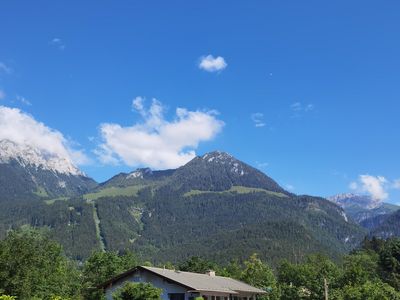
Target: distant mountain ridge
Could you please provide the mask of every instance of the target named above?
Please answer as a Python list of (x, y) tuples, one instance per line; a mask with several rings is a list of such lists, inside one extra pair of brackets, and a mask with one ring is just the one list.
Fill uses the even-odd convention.
[[(361, 227), (347, 220), (342, 208), (319, 197), (297, 196), (287, 191), (265, 174), (225, 152), (215, 151), (195, 158), (182, 167), (174, 170), (154, 171), (147, 168), (141, 168), (129, 173), (121, 173), (98, 185), (89, 178), (53, 169), (49, 165), (26, 163), (14, 157), (0, 164), (0, 192), (4, 193), (0, 201), (0, 239), (8, 229), (26, 225), (49, 228), (53, 238), (62, 243), (68, 255), (80, 260), (86, 258), (95, 248), (117, 251), (133, 250), (144, 259), (156, 261), (177, 261), (195, 255), (226, 262), (234, 258), (242, 259), (255, 252), (273, 264), (281, 259), (300, 260), (310, 253), (322, 252), (332, 257), (337, 257), (356, 246), (366, 233)], [(8, 201), (4, 196), (10, 186), (16, 193), (7, 192), (13, 201)]]
[(114, 176), (108, 180), (104, 182), (99, 185), (99, 189), (107, 187), (125, 187), (135, 185), (143, 185), (143, 184), (162, 180), (171, 175), (175, 172), (175, 169), (169, 170), (154, 171), (149, 168), (139, 168), (129, 173), (120, 173)]
[(344, 194), (339, 194), (326, 198), (331, 201), (335, 203), (344, 208), (348, 208), (357, 206), (358, 207), (366, 209), (373, 209), (378, 207), (381, 206), (382, 202), (378, 200), (374, 199), (370, 196), (366, 195), (362, 195), (351, 193), (342, 193)]
[(368, 230), (370, 236), (374, 236), (382, 238), (387, 238), (395, 236), (400, 236), (400, 207), (396, 205), (375, 200), (371, 197), (367, 195), (360, 195), (348, 193), (346, 194), (341, 194), (327, 198), (332, 202), (337, 204), (343, 208), (348, 216), (364, 228)]
[(361, 224), (369, 224), (367, 220), (379, 216), (389, 215), (399, 209), (400, 207), (393, 204), (387, 203), (374, 199), (368, 195), (364, 195), (349, 193), (345, 193), (329, 197), (327, 199), (343, 208), (348, 216), (358, 223)]

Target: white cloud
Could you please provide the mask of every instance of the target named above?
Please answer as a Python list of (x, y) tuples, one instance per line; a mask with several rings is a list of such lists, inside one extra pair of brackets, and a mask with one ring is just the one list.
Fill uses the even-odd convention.
[(372, 198), (378, 202), (383, 201), (389, 198), (389, 194), (390, 190), (396, 189), (400, 189), (400, 178), (395, 180), (390, 180), (382, 176), (360, 175), (358, 180), (350, 183), (349, 188), (358, 193), (365, 193), (369, 194)]
[(137, 111), (139, 112), (143, 112), (144, 108), (144, 103), (145, 99), (142, 97), (139, 96), (135, 98), (132, 101), (132, 108)]
[(214, 72), (221, 71), (227, 67), (227, 64), (224, 58), (220, 56), (216, 57), (212, 55), (209, 55), (201, 57), (199, 65), (199, 68), (209, 72)]
[(54, 38), (50, 41), (50, 45), (52, 45), (56, 47), (60, 50), (65, 50), (66, 46), (64, 42), (59, 38)]
[(11, 68), (6, 65), (5, 63), (1, 62), (0, 63), (0, 73), (3, 72), (8, 74), (12, 72)]
[(4, 91), (0, 89), (0, 100), (5, 99), (6, 95)]
[(263, 113), (262, 113), (256, 112), (258, 113), (253, 113), (251, 116), (251, 118), (256, 128), (257, 126), (258, 128), (266, 126), (266, 123), (264, 121), (264, 117)]
[(353, 182), (350, 184), (350, 188), (357, 191), (367, 193), (375, 200), (382, 201), (387, 199), (389, 195), (387, 191), (388, 186), (388, 182), (386, 178), (382, 176), (360, 175), (358, 181), (359, 182)]
[(385, 189), (385, 185), (387, 184), (387, 180), (384, 177), (380, 176), (360, 175), (360, 180), (363, 185), (362, 184), (362, 189), (371, 194), (372, 198), (376, 200), (384, 200), (388, 198), (388, 194)]
[(44, 124), (35, 120), (34, 118), (18, 109), (0, 106), (0, 140), (10, 140), (17, 144), (30, 146), (65, 159), (78, 165), (88, 163), (89, 160), (82, 150), (76, 150), (71, 147), (71, 142), (68, 140), (58, 131), (48, 127)]
[(100, 133), (103, 141), (95, 151), (101, 162), (108, 164), (116, 164), (121, 162), (130, 166), (137, 166), (141, 165), (161, 169), (179, 167), (195, 157), (195, 150), (198, 146), (200, 142), (212, 140), (222, 129), (224, 123), (218, 119), (214, 111), (189, 111), (184, 108), (177, 108), (175, 119), (171, 121), (166, 120), (164, 116), (164, 108), (158, 100), (153, 99), (149, 109), (145, 108), (143, 97), (138, 97), (133, 100), (132, 105), (133, 109), (139, 113), (144, 121), (127, 127), (124, 127), (118, 124), (106, 123), (100, 125)]

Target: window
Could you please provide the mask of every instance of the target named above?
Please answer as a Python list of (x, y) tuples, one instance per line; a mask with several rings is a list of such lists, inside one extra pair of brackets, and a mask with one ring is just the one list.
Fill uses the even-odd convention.
[(169, 299), (170, 300), (185, 300), (185, 294), (183, 293), (170, 293), (169, 295), (168, 293)]

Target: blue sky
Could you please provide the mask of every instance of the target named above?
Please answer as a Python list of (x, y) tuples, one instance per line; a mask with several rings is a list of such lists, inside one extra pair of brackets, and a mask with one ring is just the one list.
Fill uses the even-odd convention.
[[(1, 1), (0, 9), (0, 105), (16, 108), (62, 134), (71, 149), (77, 150), (85, 156), (80, 166), (88, 175), (102, 181), (121, 171), (129, 171), (150, 161), (156, 166), (172, 166), (196, 154), (218, 149), (228, 152), (263, 171), (294, 192), (325, 196), (353, 189), (384, 197), (387, 201), (400, 202), (400, 138), (400, 72), (400, 2), (394, 1), (92, 1)], [(142, 132), (147, 133), (143, 139), (156, 137), (155, 141), (146, 143), (146, 151), (140, 153)], [(159, 133), (176, 128), (176, 136)], [(209, 65), (198, 66), (209, 55)], [(178, 140), (186, 135), (191, 142)], [(170, 148), (166, 154), (161, 150), (164, 146)], [(157, 153), (153, 159), (145, 153)], [(132, 105), (135, 98), (140, 107)], [(126, 151), (137, 147), (133, 154)]]

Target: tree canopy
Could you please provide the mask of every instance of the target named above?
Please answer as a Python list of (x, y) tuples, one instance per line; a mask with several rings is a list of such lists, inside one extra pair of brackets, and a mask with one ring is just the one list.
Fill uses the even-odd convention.
[(19, 299), (31, 299), (35, 297), (41, 299), (51, 299), (53, 295), (68, 296), (75, 295), (79, 290), (78, 278), (79, 274), (75, 266), (64, 256), (62, 248), (59, 244), (49, 239), (45, 233), (40, 232), (27, 228), (10, 232), (6, 238), (0, 242), (0, 294), (6, 294), (15, 296)]
[[(235, 260), (223, 266), (200, 257), (191, 257), (175, 266), (169, 262), (162, 264), (170, 268), (202, 273), (212, 269), (216, 271), (218, 275), (232, 277), (264, 290), (268, 292), (260, 299), (277, 300), (323, 299), (327, 292), (330, 300), (400, 300), (400, 239), (372, 239), (363, 241), (360, 247), (342, 259), (339, 264), (322, 255), (311, 255), (301, 262), (282, 261), (278, 268), (273, 269), (255, 254), (242, 261)], [(16, 231), (10, 231), (5, 239), (0, 241), (0, 300), (97, 300), (104, 299), (104, 293), (98, 286), (112, 277), (138, 265), (150, 264), (139, 259), (131, 252), (121, 253), (96, 251), (80, 266), (66, 257), (61, 246), (50, 239), (46, 232), (25, 227)], [(144, 283), (129, 283), (120, 288), (113, 296), (115, 300), (160, 300), (161, 291), (150, 284)]]

